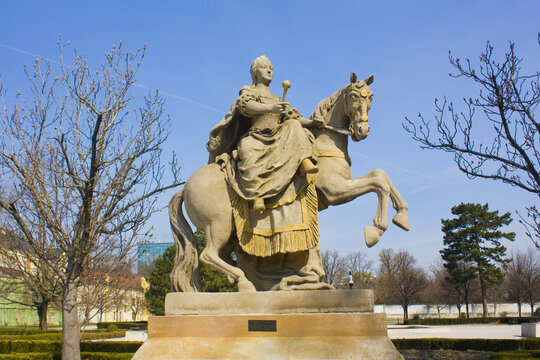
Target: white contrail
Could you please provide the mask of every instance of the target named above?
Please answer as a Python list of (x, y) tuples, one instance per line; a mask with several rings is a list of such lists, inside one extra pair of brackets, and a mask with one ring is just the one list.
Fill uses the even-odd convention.
[[(220, 114), (224, 114), (225, 112), (204, 104), (198, 102), (194, 100), (177, 95), (167, 92), (163, 91), (159, 91), (162, 95), (193, 104), (197, 106)], [(34, 58), (38, 57), (59, 65), (63, 65), (60, 62), (46, 57), (41, 56), (38, 54), (33, 53), (14, 47), (1, 43), (0, 42), (0, 47), (2, 47)], [(151, 87), (146, 85), (140, 84), (133, 84), (136, 86), (148, 90), (152, 89)]]
[(38, 55), (40, 54), (35, 54), (24, 50), (22, 49), (17, 48), (1, 43), (0, 42), (0, 47), (1, 47), (27, 55), (32, 57), (35, 58), (37, 57), (42, 58), (50, 62), (52, 62), (60, 65), (62, 64), (58, 61), (45, 57)]
[[(226, 111), (219, 110), (210, 106), (200, 103), (194, 100), (177, 95), (159, 90), (159, 93), (163, 95), (177, 99), (182, 101), (191, 103), (195, 105), (220, 114), (224, 114), (225, 112)], [(154, 89), (150, 87), (142, 84), (137, 84), (136, 82), (135, 86), (148, 90)]]
[[(448, 185), (462, 190), (471, 191), (471, 189), (463, 185), (452, 182), (430, 175), (398, 166), (394, 164), (387, 161), (383, 160), (357, 152), (351, 151), (350, 153), (378, 163), (381, 163), (387, 166), (403, 172), (409, 173), (427, 179), (432, 180), (441, 184)], [(522, 205), (515, 202), (499, 195), (485, 192), (475, 189), (474, 191), (478, 193), (479, 192), (486, 196), (495, 198), (501, 201), (510, 206), (517, 207), (522, 207)], [(430, 188), (429, 185), (422, 188), (418, 188), (409, 193), (412, 193), (410, 194), (420, 192), (426, 190)]]

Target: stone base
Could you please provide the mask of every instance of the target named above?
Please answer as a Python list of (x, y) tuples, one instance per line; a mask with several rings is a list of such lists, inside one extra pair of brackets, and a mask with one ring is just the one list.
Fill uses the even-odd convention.
[[(198, 309), (197, 313), (205, 313), (204, 307), (208, 307), (209, 315), (169, 315), (161, 317), (150, 317), (148, 324), (148, 339), (135, 354), (133, 360), (213, 359), (288, 359), (292, 360), (325, 359), (404, 360), (387, 336), (386, 315), (372, 312), (354, 312), (351, 302), (339, 312), (328, 312), (290, 313), (290, 308), (286, 306), (277, 306), (274, 296), (281, 297), (278, 292), (257, 293), (257, 297), (267, 297), (267, 301), (262, 301), (259, 310), (252, 304), (247, 307), (247, 314), (228, 314), (228, 305), (237, 310), (235, 295), (228, 294), (222, 298), (223, 315), (215, 315), (215, 304), (206, 305)], [(329, 303), (334, 303), (336, 296), (359, 296), (365, 298), (357, 303), (362, 304), (361, 308), (365, 308), (366, 296), (372, 298), (372, 293), (359, 292), (309, 291), (313, 298), (332, 299)], [(298, 300), (304, 298), (307, 292), (288, 292), (287, 298), (298, 296)], [(179, 298), (182, 294), (175, 294), (174, 313), (180, 313)], [(188, 304), (186, 313), (193, 314), (193, 304)], [(193, 300), (194, 294), (187, 294), (186, 299)], [(239, 300), (248, 294), (238, 294)], [(204, 299), (212, 298), (220, 295), (214, 294)], [(166, 308), (172, 309), (171, 304), (166, 304)], [(266, 306), (268, 311), (264, 312)]]

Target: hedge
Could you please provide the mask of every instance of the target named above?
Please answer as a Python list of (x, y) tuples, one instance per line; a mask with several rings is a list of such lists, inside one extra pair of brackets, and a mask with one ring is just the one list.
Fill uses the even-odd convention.
[(535, 351), (524, 351), (504, 352), (500, 352), (491, 354), (490, 360), (529, 360), (536, 359), (540, 358), (540, 349)]
[(18, 353), (13, 353), (11, 354), (0, 354), (0, 360), (53, 360), (53, 354), (49, 353), (26, 353), (22, 354)]
[(106, 341), (102, 342), (81, 342), (81, 352), (92, 352), (123, 353), (135, 353), (143, 343), (139, 341)]
[(486, 318), (433, 318), (411, 319), (405, 321), (404, 324), (413, 325), (454, 325), (477, 324), (495, 323), (506, 324), (518, 324), (536, 322), (540, 322), (540, 317), (490, 317)]
[(42, 330), (34, 328), (25, 329), (23, 328), (0, 328), (0, 336), (7, 335), (31, 335), (35, 334), (56, 333), (61, 333), (61, 329), (53, 330)]
[(81, 352), (81, 360), (129, 360), (133, 357), (134, 353), (115, 353), (95, 352)]
[(426, 338), (422, 339), (391, 339), (398, 350), (407, 350), (411, 349), (424, 350), (436, 350), (440, 349), (464, 351), (469, 350), (490, 351), (494, 352), (499, 351), (526, 350), (533, 350), (540, 349), (540, 339), (536, 338), (526, 339), (460, 339), (435, 338)]
[[(39, 334), (23, 335), (0, 335), (0, 340), (35, 340), (56, 341), (60, 341), (62, 338), (62, 333), (37, 333)], [(82, 340), (93, 340), (106, 339), (121, 338), (125, 337), (126, 330), (120, 330), (113, 332), (104, 332), (102, 329), (98, 332), (94, 331), (82, 333)]]
[(127, 330), (135, 328), (138, 328), (142, 330), (146, 330), (147, 328), (147, 321), (133, 321), (131, 322), (103, 322), (97, 323), (97, 328), (100, 329), (107, 329), (109, 325), (114, 325), (119, 329), (123, 329)]
[(0, 354), (19, 353), (29, 353), (42, 352), (53, 353), (61, 351), (61, 341), (30, 340), (0, 340)]

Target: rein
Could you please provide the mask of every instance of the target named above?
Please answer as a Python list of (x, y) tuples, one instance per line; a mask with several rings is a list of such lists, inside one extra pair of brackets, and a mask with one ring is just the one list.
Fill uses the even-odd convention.
[(324, 125), (322, 128), (322, 130), (327, 130), (340, 134), (348, 136), (352, 136), (352, 132), (348, 129), (341, 128), (337, 128), (329, 125)]
[[(323, 127), (322, 126), (322, 130), (328, 130), (332, 132), (347, 136), (351, 136), (351, 138), (353, 134), (350, 128), (348, 129), (344, 128), (340, 128), (334, 127), (325, 123)], [(334, 106), (338, 99), (342, 96), (346, 96), (344, 89), (343, 89), (335, 101), (327, 106), (327, 111), (329, 112)], [(347, 102), (347, 100), (345, 97), (345, 102)]]

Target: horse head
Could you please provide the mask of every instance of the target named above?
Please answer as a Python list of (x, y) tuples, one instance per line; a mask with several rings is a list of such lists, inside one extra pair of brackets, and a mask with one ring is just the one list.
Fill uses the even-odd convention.
[(350, 84), (345, 89), (343, 94), (345, 97), (345, 109), (344, 113), (348, 117), (350, 122), (351, 138), (355, 141), (359, 141), (364, 139), (369, 135), (368, 112), (370, 110), (373, 94), (369, 86), (373, 82), (374, 78), (373, 74), (369, 76), (364, 80), (358, 80), (356, 75), (353, 71), (350, 78)]

